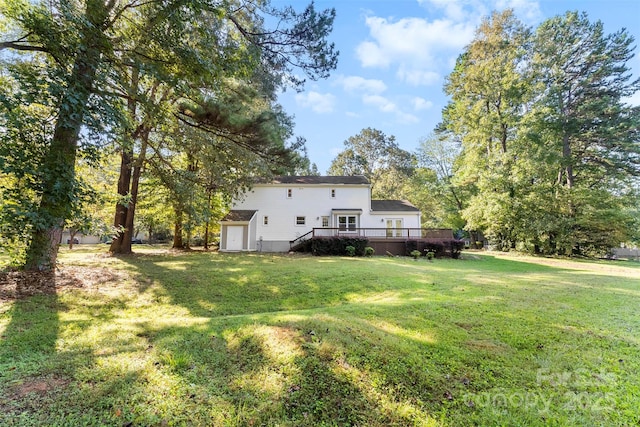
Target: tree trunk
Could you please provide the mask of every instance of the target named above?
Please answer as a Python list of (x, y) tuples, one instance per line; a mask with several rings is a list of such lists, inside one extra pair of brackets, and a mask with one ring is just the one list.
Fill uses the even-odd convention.
[[(96, 72), (100, 62), (101, 53), (98, 47), (102, 37), (95, 34), (95, 27), (90, 27), (82, 36), (85, 47), (79, 50), (70, 76), (68, 81), (69, 85), (61, 101), (53, 136), (49, 149), (43, 160), (41, 171), (43, 192), (38, 210), (39, 223), (33, 232), (27, 251), (24, 269), (34, 271), (52, 271), (55, 267), (64, 224), (70, 215), (71, 207), (75, 200), (75, 166), (77, 145), (87, 103), (93, 88)], [(91, 21), (99, 29), (102, 25), (102, 20), (97, 22)]]
[(205, 229), (203, 247), (204, 251), (209, 249), (209, 231), (210, 221), (211, 203), (212, 195), (210, 190), (208, 190), (207, 193), (207, 209), (206, 218)]
[(571, 189), (574, 185), (574, 177), (572, 163), (572, 152), (571, 148), (569, 135), (566, 133), (563, 137), (563, 159), (565, 167), (566, 181), (567, 188)]
[[(121, 161), (120, 172), (118, 182), (118, 194), (120, 198), (116, 205), (114, 224), (117, 234), (110, 247), (110, 252), (115, 253), (131, 253), (130, 235), (129, 242), (127, 245), (126, 228), (127, 220), (129, 216), (131, 183), (134, 165), (134, 146), (136, 137), (135, 132), (130, 138), (124, 142), (121, 153)], [(134, 67), (131, 72), (131, 80), (129, 88), (129, 95), (127, 103), (127, 110), (130, 117), (135, 118), (137, 109), (137, 92), (139, 81), (139, 73), (138, 69)]]
[(183, 224), (183, 214), (182, 210), (178, 207), (174, 207), (175, 212), (174, 235), (173, 244), (172, 248), (177, 249), (183, 249), (183, 240), (182, 236)]
[(69, 248), (70, 250), (73, 249), (74, 240), (76, 233), (77, 235), (77, 230), (72, 230), (71, 228), (70, 233), (69, 244)]
[(133, 170), (130, 176), (130, 189), (128, 205), (126, 207), (126, 215), (120, 224), (115, 225), (120, 230), (118, 236), (112, 243), (110, 251), (113, 253), (128, 254), (132, 253), (131, 242), (134, 235), (134, 226), (135, 212), (139, 187), (139, 183), (143, 165), (146, 159), (146, 152), (148, 144), (148, 140), (151, 129), (147, 126), (140, 126), (136, 133), (139, 134), (139, 138), (141, 142), (140, 152), (133, 166)]
[[(125, 147), (124, 146), (121, 155), (121, 161), (120, 172), (118, 182), (118, 194), (121, 199), (125, 199), (129, 197), (129, 193), (132, 173), (133, 151)], [(123, 200), (119, 200), (116, 205), (116, 209), (114, 221), (114, 227), (117, 231), (117, 235), (112, 242), (110, 248), (110, 252), (115, 253), (121, 253), (122, 249), (122, 244), (124, 240), (124, 232), (123, 232), (128, 214), (128, 204), (123, 203)]]

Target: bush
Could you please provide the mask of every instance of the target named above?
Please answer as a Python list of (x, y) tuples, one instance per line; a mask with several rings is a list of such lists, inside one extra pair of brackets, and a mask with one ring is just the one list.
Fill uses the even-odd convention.
[(456, 259), (460, 257), (461, 252), (464, 247), (464, 241), (455, 239), (414, 239), (405, 241), (405, 246), (406, 256), (412, 256), (413, 251), (418, 251), (422, 254), (433, 253), (433, 258), (450, 257)]
[(372, 247), (368, 246), (364, 248), (364, 255), (367, 256), (371, 256), (375, 254), (375, 249)]
[(365, 253), (365, 248), (368, 243), (368, 239), (357, 237), (350, 237), (334, 236), (336, 237), (320, 238), (313, 238), (311, 244), (311, 250), (314, 255), (350, 255), (346, 248), (350, 246), (354, 248), (354, 255), (363, 256)]
[(410, 254), (413, 258), (417, 260), (421, 255), (421, 252), (418, 250), (414, 250), (410, 252)]
[(405, 243), (405, 255), (407, 256), (411, 256), (412, 252), (416, 250), (420, 250), (418, 247), (418, 240), (406, 240)]
[(345, 250), (349, 256), (355, 256), (356, 248), (353, 246), (350, 245), (345, 247)]

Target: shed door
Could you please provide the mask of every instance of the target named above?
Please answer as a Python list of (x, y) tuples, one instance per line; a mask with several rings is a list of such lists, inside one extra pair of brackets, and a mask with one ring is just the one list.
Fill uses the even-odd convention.
[(244, 226), (227, 226), (227, 250), (232, 251), (241, 251), (243, 248)]

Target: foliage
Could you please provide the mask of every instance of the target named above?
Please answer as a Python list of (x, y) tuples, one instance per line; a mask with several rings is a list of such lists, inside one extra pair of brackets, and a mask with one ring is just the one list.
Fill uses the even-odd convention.
[(422, 254), (419, 250), (412, 250), (410, 253), (410, 254), (414, 259), (418, 259)]
[[(324, 255), (346, 255), (351, 256), (355, 255), (362, 256), (365, 254), (365, 249), (368, 243), (368, 239), (365, 238), (355, 237), (333, 236), (331, 237), (323, 237), (311, 239), (311, 252), (315, 255), (321, 256)], [(351, 250), (346, 248), (349, 247), (354, 248)]]
[(375, 254), (375, 250), (373, 247), (367, 246), (364, 249), (364, 256), (372, 256)]
[[(121, 153), (121, 168), (114, 226), (119, 233), (113, 250), (129, 251), (140, 178), (150, 146), (150, 134), (177, 116), (194, 126), (201, 126), (232, 145), (239, 144), (269, 164), (270, 156), (290, 154), (283, 144), (283, 136), (291, 127), (287, 117), (273, 101), (278, 90), (288, 86), (300, 89), (305, 81), (300, 74), (312, 79), (324, 78), (336, 67), (337, 51), (327, 39), (335, 14), (334, 10), (316, 11), (312, 3), (299, 12), (292, 7), (276, 8), (265, 2), (244, 1), (212, 2), (207, 0), (154, 2), (84, 0), (80, 2), (3, 2), (0, 26), (4, 32), (0, 50), (10, 50), (10, 54), (3, 57), (2, 71), (10, 70), (10, 78), (2, 80), (2, 127), (10, 130), (7, 140), (13, 148), (26, 144), (42, 152), (26, 169), (34, 171), (33, 192), (19, 208), (28, 214), (20, 232), (29, 234), (25, 268), (35, 270), (52, 270), (55, 266), (59, 238), (65, 221), (71, 218), (73, 206), (77, 203), (75, 168), (79, 153), (101, 154), (104, 140), (117, 140)], [(26, 110), (32, 105), (43, 111), (30, 111), (38, 141), (20, 132), (21, 127), (13, 111)], [(246, 116), (233, 115), (220, 106), (236, 107), (243, 102), (228, 103), (231, 92), (247, 104), (260, 99), (260, 110)], [(252, 87), (253, 98), (246, 98), (246, 91), (230, 85), (233, 80)], [(256, 171), (249, 161), (242, 169), (246, 175)], [(0, 171), (11, 175), (11, 167)], [(268, 22), (274, 25), (272, 30), (264, 25)]]
[[(519, 256), (474, 254), (463, 262), (443, 259), (435, 266), (400, 257), (349, 258), (340, 261), (335, 258), (262, 254), (176, 253), (142, 245), (139, 257), (98, 257), (102, 249), (61, 250), (62, 268), (58, 277), (58, 293), (4, 301), (0, 315), (0, 368), (0, 425), (280, 425), (285, 426), (344, 425), (388, 426), (393, 425), (545, 425), (549, 420), (566, 425), (635, 425), (638, 420), (640, 355), (637, 350), (639, 265), (631, 262), (589, 262)], [(100, 279), (100, 286), (91, 286), (90, 278)]]
[(422, 226), (429, 228), (450, 228), (456, 230), (464, 228), (465, 222), (460, 215), (465, 206), (465, 201), (468, 197), (468, 191), (464, 191), (466, 187), (457, 185), (453, 180), (455, 162), (460, 153), (460, 141), (456, 140), (453, 134), (439, 130), (421, 140), (416, 153), (417, 166), (412, 175), (408, 180), (405, 189), (406, 198), (412, 201), (422, 212)]
[(440, 239), (429, 238), (425, 239), (413, 239), (405, 241), (405, 252), (407, 256), (413, 256), (414, 252), (421, 254), (433, 253), (436, 258), (447, 257), (455, 259), (459, 258), (461, 253), (464, 248), (464, 241), (455, 239)]
[(604, 254), (632, 234), (628, 193), (629, 185), (640, 172), (640, 152), (637, 131), (640, 120), (640, 108), (624, 105), (623, 98), (640, 91), (640, 80), (632, 81), (627, 64), (632, 57), (632, 37), (624, 30), (605, 36), (601, 22), (591, 23), (585, 15), (574, 12), (545, 21), (533, 32), (517, 21), (510, 10), (494, 14), (480, 25), (474, 39), (459, 59), (447, 82), (446, 90), (453, 98), (445, 110), (444, 126), (462, 140), (462, 152), (456, 163), (454, 187), (466, 189), (466, 204), (461, 208), (466, 230), (482, 230), (494, 247), (501, 250), (522, 249), (538, 253), (593, 255)]
[(415, 166), (415, 160), (412, 154), (398, 147), (394, 136), (388, 136), (378, 130), (371, 128), (365, 128), (357, 135), (348, 138), (344, 143), (345, 149), (336, 156), (328, 171), (328, 175), (363, 175), (371, 182), (372, 190), (372, 197), (380, 199), (402, 199), (403, 182), (410, 177)]

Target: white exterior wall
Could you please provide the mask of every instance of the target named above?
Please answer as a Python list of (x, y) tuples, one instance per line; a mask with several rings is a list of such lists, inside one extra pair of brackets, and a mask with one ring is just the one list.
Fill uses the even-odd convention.
[[(233, 209), (249, 209), (258, 210), (257, 217), (256, 239), (266, 241), (289, 241), (309, 232), (314, 228), (322, 228), (322, 216), (330, 217), (329, 227), (337, 227), (337, 222), (332, 216), (332, 209), (358, 209), (362, 210), (360, 227), (368, 227), (370, 223), (370, 193), (369, 186), (360, 186), (316, 184), (309, 186), (277, 184), (257, 185), (242, 198), (234, 203)], [(305, 225), (296, 225), (297, 216), (305, 216)], [(268, 216), (268, 224), (264, 225), (264, 216)], [(335, 190), (335, 198), (331, 197), (331, 189)], [(287, 197), (289, 188), (291, 192), (291, 198)]]
[[(420, 228), (420, 213), (403, 211), (391, 212), (371, 212), (370, 185), (320, 184), (299, 185), (291, 184), (259, 184), (234, 203), (233, 209), (244, 210), (258, 210), (249, 229), (248, 249), (269, 252), (289, 251), (289, 242), (309, 232), (314, 228), (323, 228), (322, 217), (329, 217), (328, 228), (338, 228), (338, 215), (358, 215), (357, 228), (375, 228), (386, 229), (388, 219), (401, 220), (403, 228)], [(298, 225), (295, 220), (300, 216), (305, 218), (305, 225)], [(420, 237), (420, 230), (413, 231), (412, 237)], [(381, 230), (381, 236), (386, 235), (385, 231)], [(269, 218), (266, 225), (264, 217)]]
[[(373, 225), (363, 227), (369, 227), (373, 228), (386, 227), (386, 220), (389, 219), (395, 220), (396, 219), (401, 219), (403, 223), (402, 228), (421, 228), (420, 212), (413, 212), (401, 211), (393, 212), (377, 211), (372, 213), (368, 219)], [(420, 236), (420, 231), (417, 231), (417, 236)]]

